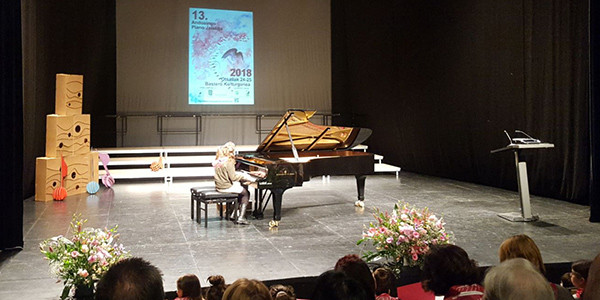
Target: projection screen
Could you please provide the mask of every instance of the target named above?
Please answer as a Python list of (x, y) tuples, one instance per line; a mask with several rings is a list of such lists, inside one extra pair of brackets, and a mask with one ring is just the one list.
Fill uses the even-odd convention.
[[(117, 10), (117, 114), (157, 113), (278, 113), (290, 108), (316, 109), (319, 113), (329, 113), (331, 109), (331, 72), (330, 1), (316, 0), (221, 0), (199, 1), (139, 0), (120, 0), (116, 2)], [(234, 70), (233, 76), (251, 80), (252, 89), (239, 90), (237, 99), (207, 101), (206, 105), (196, 105), (189, 95), (189, 91), (200, 91), (194, 86), (190, 86), (190, 16), (195, 11), (214, 12), (225, 11), (251, 14), (253, 40), (245, 45), (252, 47), (252, 53), (239, 51), (232, 54), (242, 54), (253, 66), (247, 64)], [(202, 89), (207, 95), (210, 89)], [(237, 56), (229, 55), (230, 61)], [(211, 93), (219, 92), (215, 88)]]

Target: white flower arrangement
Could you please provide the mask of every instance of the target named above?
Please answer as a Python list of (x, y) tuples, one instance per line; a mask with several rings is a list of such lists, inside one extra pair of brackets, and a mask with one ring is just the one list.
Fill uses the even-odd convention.
[(426, 208), (419, 210), (406, 203), (399, 203), (395, 204), (391, 213), (385, 212), (381, 212), (377, 207), (374, 216), (377, 222), (375, 223), (371, 222), (359, 241), (358, 240), (357, 245), (370, 240), (376, 251), (364, 251), (363, 258), (367, 261), (371, 261), (379, 258), (383, 258), (394, 265), (400, 265), (417, 266), (422, 267), (424, 254), (429, 251), (430, 245), (451, 243), (451, 235), (445, 231), (443, 219), (437, 217)]
[(117, 244), (116, 241), (118, 239), (117, 226), (110, 229), (83, 228), (83, 226), (88, 220), (78, 220), (78, 216), (73, 216), (73, 220), (70, 224), (73, 235), (70, 239), (61, 235), (51, 238), (40, 243), (40, 250), (47, 260), (49, 260), (50, 270), (52, 274), (63, 281), (64, 288), (60, 299), (65, 299), (73, 292), (76, 287), (88, 287), (93, 289), (95, 284), (106, 272), (112, 265), (124, 258), (129, 257), (129, 253), (124, 248), (122, 244)]

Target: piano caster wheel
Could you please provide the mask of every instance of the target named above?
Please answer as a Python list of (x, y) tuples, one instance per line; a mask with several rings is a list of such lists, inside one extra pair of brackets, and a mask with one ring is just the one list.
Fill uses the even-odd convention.
[(270, 229), (275, 228), (279, 226), (279, 221), (273, 220), (272, 219), (269, 223), (269, 227)]
[(362, 208), (364, 208), (364, 201), (359, 200), (357, 201), (356, 201), (354, 205), (357, 207)]

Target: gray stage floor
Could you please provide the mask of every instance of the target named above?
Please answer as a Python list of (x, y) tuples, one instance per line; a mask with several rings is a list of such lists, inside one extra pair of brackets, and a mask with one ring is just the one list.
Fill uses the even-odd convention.
[(0, 264), (0, 299), (28, 298), (35, 299), (57, 299), (63, 286), (50, 276), (48, 265), (39, 252), (38, 243), (44, 239), (60, 234), (69, 235), (69, 222), (74, 213), (81, 213), (91, 227), (119, 226), (120, 240), (133, 255), (143, 257), (159, 267), (163, 272), (165, 290), (175, 290), (176, 278), (187, 273), (195, 273), (207, 286), (206, 277), (215, 274), (222, 274), (228, 283), (242, 277), (264, 280), (309, 276), (315, 276), (331, 268), (341, 256), (352, 253), (361, 254), (362, 246), (356, 246), (365, 225), (372, 221), (373, 207), (390, 210), (397, 201), (406, 201), (419, 207), (426, 207), (445, 218), (447, 230), (453, 231), (455, 243), (463, 248), (482, 266), (497, 264), (497, 248), (505, 238), (522, 233), (530, 235), (539, 245), (546, 263), (568, 262), (584, 258), (593, 258), (600, 250), (600, 224), (588, 223), (589, 208), (557, 200), (532, 196), (532, 209), (542, 220), (531, 223), (512, 223), (499, 218), (495, 214), (519, 210), (519, 201), (517, 192), (403, 172), (397, 180), (394, 175), (376, 175), (366, 178), (366, 209), (358, 209), (353, 206), (356, 196), (355, 177), (332, 177), (327, 184), (318, 177), (284, 193), (281, 227), (269, 231), (268, 224), (272, 211), (269, 204), (263, 220), (251, 220), (250, 226), (237, 226), (227, 221), (220, 221), (214, 206), (210, 207), (208, 228), (191, 220), (189, 190), (190, 186), (211, 185), (209, 181), (176, 181), (168, 191), (162, 183), (117, 183), (112, 190), (101, 189), (95, 196), (82, 195), (69, 197), (63, 202), (35, 202), (30, 199), (24, 202), (24, 226), (25, 248), (17, 253), (2, 253)]

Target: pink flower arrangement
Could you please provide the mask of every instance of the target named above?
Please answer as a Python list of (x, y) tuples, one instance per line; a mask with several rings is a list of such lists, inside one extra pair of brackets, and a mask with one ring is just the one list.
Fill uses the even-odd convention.
[(361, 239), (356, 243), (359, 245), (367, 241), (371, 241), (375, 251), (368, 250), (363, 253), (363, 257), (366, 261), (370, 261), (378, 259), (385, 259), (393, 265), (400, 265), (417, 266), (422, 267), (424, 254), (429, 250), (430, 245), (451, 243), (451, 234), (445, 231), (443, 219), (437, 217), (426, 208), (420, 210), (406, 203), (399, 203), (394, 205), (392, 212), (383, 212), (376, 208), (374, 215), (376, 222), (371, 222), (368, 227), (366, 225)]
[(61, 235), (51, 238), (40, 243), (40, 248), (41, 252), (49, 262), (53, 275), (62, 280), (65, 286), (60, 299), (65, 299), (74, 292), (75, 287), (86, 286), (93, 289), (96, 282), (105, 274), (109, 267), (124, 258), (129, 256), (128, 251), (125, 251), (122, 244), (117, 244), (116, 241), (118, 239), (117, 226), (109, 229), (82, 228), (88, 220), (78, 220), (78, 216), (75, 215), (70, 225), (74, 235), (69, 239)]

